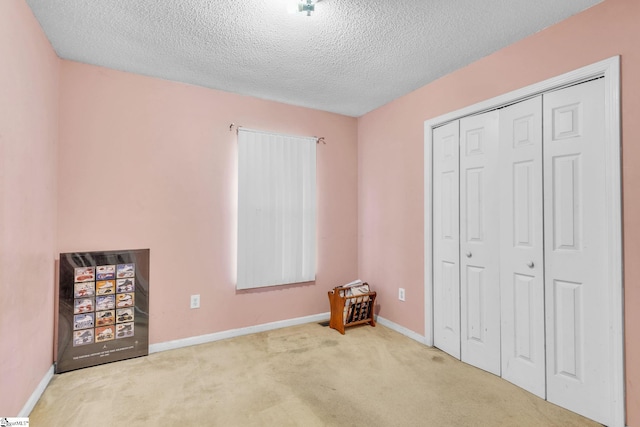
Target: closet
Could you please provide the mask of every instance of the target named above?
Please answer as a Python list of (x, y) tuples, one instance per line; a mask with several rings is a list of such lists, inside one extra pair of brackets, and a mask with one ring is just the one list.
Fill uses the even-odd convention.
[(435, 346), (463, 361), (497, 375), (551, 402), (602, 423), (610, 424), (612, 412), (610, 302), (607, 265), (610, 261), (606, 234), (608, 225), (605, 158), (605, 86), (603, 77), (538, 95), (514, 104), (455, 120), (432, 129), (432, 215), (433, 337)]

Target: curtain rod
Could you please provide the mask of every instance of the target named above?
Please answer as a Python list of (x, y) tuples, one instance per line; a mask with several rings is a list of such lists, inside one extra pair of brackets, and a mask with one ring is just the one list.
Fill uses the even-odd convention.
[(236, 135), (240, 129), (242, 129), (246, 131), (250, 131), (264, 133), (270, 133), (276, 135), (281, 135), (299, 138), (312, 138), (316, 140), (316, 143), (320, 144), (318, 143), (326, 144), (325, 137), (319, 137), (315, 136), (307, 137), (303, 137), (296, 135), (287, 135), (275, 132), (257, 130), (243, 127), (244, 126), (233, 124), (235, 123), (231, 123), (229, 127), (229, 131), (232, 132), (234, 127), (236, 130)]

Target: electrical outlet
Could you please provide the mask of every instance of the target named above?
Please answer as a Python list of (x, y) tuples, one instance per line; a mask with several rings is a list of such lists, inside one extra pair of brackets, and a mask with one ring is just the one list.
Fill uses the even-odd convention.
[(200, 308), (200, 295), (198, 294), (196, 295), (191, 295), (190, 306), (191, 309)]
[(405, 289), (403, 288), (399, 288), (398, 297), (399, 300), (401, 301), (405, 301)]

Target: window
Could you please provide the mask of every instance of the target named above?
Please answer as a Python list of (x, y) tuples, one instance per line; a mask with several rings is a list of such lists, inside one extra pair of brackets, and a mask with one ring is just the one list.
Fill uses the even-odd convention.
[(238, 132), (238, 150), (239, 154), (238, 169), (238, 234), (237, 289), (245, 289), (311, 281), (315, 280), (316, 254), (316, 139), (261, 132), (240, 128)]

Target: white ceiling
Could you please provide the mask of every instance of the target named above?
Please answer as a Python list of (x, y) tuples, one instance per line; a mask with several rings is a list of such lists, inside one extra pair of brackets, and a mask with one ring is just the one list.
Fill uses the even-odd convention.
[(514, 42), (596, 4), (603, 0), (326, 0), (318, 3), (312, 17), (288, 14), (285, 0), (27, 0), (57, 53), (61, 58), (297, 105), (353, 116), (357, 117)]

